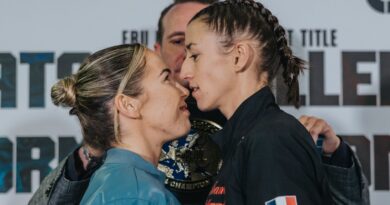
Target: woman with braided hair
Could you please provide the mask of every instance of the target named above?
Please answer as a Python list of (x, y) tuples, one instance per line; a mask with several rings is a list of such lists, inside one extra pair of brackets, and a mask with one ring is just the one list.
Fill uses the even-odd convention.
[(318, 153), (309, 133), (294, 117), (282, 111), (277, 104), (269, 86), (270, 82), (281, 73), (287, 88), (287, 100), (292, 103), (295, 107), (299, 107), (299, 91), (298, 76), (304, 69), (304, 61), (293, 55), (285, 37), (285, 29), (279, 25), (277, 18), (266, 8), (260, 3), (248, 0), (218, 2), (202, 10), (194, 16), (188, 25), (186, 33), (186, 58), (183, 65), (181, 76), (189, 82), (193, 97), (196, 99), (199, 108), (203, 111), (219, 109), (228, 120), (224, 128), (216, 137), (216, 141), (220, 144), (223, 155), (223, 163), (216, 182), (205, 204), (230, 204), (234, 205), (245, 204), (286, 204), (315, 205), (323, 204), (328, 205), (332, 203), (326, 176)]

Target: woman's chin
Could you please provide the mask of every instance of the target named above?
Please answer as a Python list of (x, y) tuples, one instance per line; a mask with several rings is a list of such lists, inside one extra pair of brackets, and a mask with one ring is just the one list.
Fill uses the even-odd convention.
[(191, 126), (190, 120), (188, 118), (187, 122), (186, 122), (184, 127), (183, 128), (183, 133), (178, 137), (186, 135), (190, 132)]
[(207, 107), (204, 102), (200, 101), (195, 101), (197, 102), (197, 106), (199, 110), (204, 112), (205, 110), (206, 112)]
[(175, 134), (175, 135), (172, 140), (174, 140), (184, 136), (188, 134), (189, 133), (191, 128), (191, 124), (189, 119), (188, 118), (184, 124), (183, 122), (183, 126), (178, 130), (177, 131)]
[(197, 102), (197, 106), (200, 111), (205, 112), (210, 111), (215, 109), (217, 108), (214, 108), (208, 104), (199, 102)]

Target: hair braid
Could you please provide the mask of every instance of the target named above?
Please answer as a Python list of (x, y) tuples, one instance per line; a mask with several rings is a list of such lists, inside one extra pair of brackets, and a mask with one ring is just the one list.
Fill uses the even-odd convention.
[(259, 2), (252, 1), (246, 0), (252, 2), (254, 7), (259, 9), (261, 14), (268, 23), (275, 35), (276, 40), (279, 51), (282, 59), (281, 63), (284, 69), (283, 74), (284, 82), (288, 85), (289, 89), (287, 93), (287, 98), (288, 102), (292, 102), (295, 107), (299, 107), (300, 103), (299, 102), (300, 97), (299, 96), (299, 86), (298, 77), (301, 72), (305, 69), (305, 61), (294, 55), (293, 54), (291, 49), (286, 38), (286, 32), (284, 28), (280, 25), (278, 19), (268, 9), (264, 7), (264, 5)]

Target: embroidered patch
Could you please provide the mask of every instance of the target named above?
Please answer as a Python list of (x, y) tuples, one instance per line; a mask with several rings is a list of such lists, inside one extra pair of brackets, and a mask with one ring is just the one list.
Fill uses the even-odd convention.
[(265, 205), (296, 205), (298, 204), (296, 198), (296, 196), (280, 196), (278, 197), (277, 197), (269, 201), (265, 202)]

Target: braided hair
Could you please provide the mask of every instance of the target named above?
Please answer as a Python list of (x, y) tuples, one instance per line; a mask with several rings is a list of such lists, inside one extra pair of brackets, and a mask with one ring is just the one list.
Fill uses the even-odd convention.
[(195, 15), (190, 21), (199, 20), (207, 25), (213, 31), (224, 37), (224, 41), (222, 41), (224, 47), (230, 47), (236, 39), (243, 36), (247, 36), (251, 39), (256, 40), (259, 44), (261, 61), (258, 72), (268, 72), (268, 82), (272, 81), (276, 76), (280, 67), (283, 67), (282, 76), (285, 83), (288, 87), (287, 96), (287, 101), (297, 107), (299, 107), (299, 88), (298, 77), (305, 67), (305, 62), (301, 59), (292, 54), (292, 51), (288, 44), (286, 37), (286, 31), (279, 23), (278, 19), (262, 4), (253, 0), (227, 0), (227, 1), (215, 3), (205, 8)]

